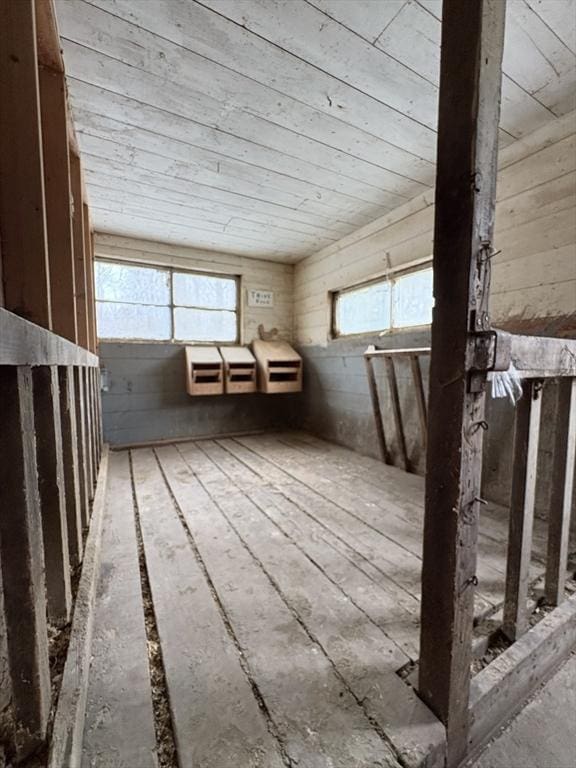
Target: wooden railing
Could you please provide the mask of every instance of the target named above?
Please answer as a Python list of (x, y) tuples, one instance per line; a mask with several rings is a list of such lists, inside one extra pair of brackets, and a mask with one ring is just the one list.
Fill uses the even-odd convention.
[(3, 665), (2, 703), (9, 702), (8, 710), (4, 710), (3, 745), (11, 757), (21, 758), (42, 744), (46, 737), (51, 705), (48, 624), (57, 628), (69, 623), (72, 605), (72, 573), (82, 560), (85, 535), (88, 527), (102, 450), (102, 437), (98, 359), (96, 355), (4, 309), (0, 309), (0, 557), (3, 610), (0, 603), (0, 646), (0, 661)]
[(426, 450), (427, 434), (427, 403), (423, 383), (420, 356), (430, 356), (430, 347), (424, 347), (405, 349), (380, 349), (370, 346), (364, 353), (370, 394), (380, 452), (383, 461), (388, 464), (393, 463), (386, 439), (386, 434), (376, 376), (373, 363), (375, 359), (382, 358), (385, 364), (388, 384), (391, 398), (396, 437), (399, 445), (401, 466), (405, 471), (411, 471), (412, 467), (408, 456), (402, 411), (400, 401), (396, 371), (394, 360), (398, 359), (408, 361), (410, 365), (414, 387), (423, 450)]

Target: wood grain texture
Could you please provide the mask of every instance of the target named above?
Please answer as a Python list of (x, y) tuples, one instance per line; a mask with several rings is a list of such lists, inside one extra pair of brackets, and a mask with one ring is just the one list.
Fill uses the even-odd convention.
[(523, 385), (523, 395), (517, 407), (514, 443), (513, 470), (509, 528), (506, 589), (503, 626), (503, 630), (510, 640), (514, 641), (528, 629), (528, 572), (532, 550), (532, 533), (534, 514), (536, 479), (542, 398), (540, 382), (526, 381)]
[(501, 67), (504, 42), (505, 4), (497, 0), (484, 0), (470, 7), (453, 0), (444, 0), (443, 9), (438, 152), (434, 236), (434, 312), (432, 330), (425, 515), (423, 549), (420, 663), (418, 688), (420, 695), (447, 727), (447, 765), (458, 766), (467, 753), (471, 646), (476, 577), (484, 408), (483, 382), (476, 384), (467, 369), (467, 347), (472, 333), (489, 328), (488, 304), (491, 278), (485, 260), (480, 259), (484, 248), (492, 249), (497, 175), (497, 129), (500, 111)]
[(0, 96), (3, 106), (3, 117), (0, 129), (0, 218), (2, 222), (2, 277), (4, 289), (4, 307), (47, 329), (52, 328), (49, 266), (46, 227), (43, 163), (34, 0), (23, 0), (17, 3), (3, 3), (0, 12), (0, 27), (2, 58), (0, 82)]
[[(128, 0), (58, 1), (57, 6), (70, 89), (97, 230), (290, 262), (312, 254), (348, 233), (409, 201), (433, 185), (437, 117), (441, 3), (349, 0), (294, 0), (279, 2), (211, 0), (133, 3)], [(570, 15), (566, 5), (553, 11), (521, 1), (509, 11), (500, 144), (510, 146), (574, 108), (574, 53), (570, 38)], [(159, 210), (153, 204), (168, 193)], [(272, 217), (263, 227), (262, 216)]]

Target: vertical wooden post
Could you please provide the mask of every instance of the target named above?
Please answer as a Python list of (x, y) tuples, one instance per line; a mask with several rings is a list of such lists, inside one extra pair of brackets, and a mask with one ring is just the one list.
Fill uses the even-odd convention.
[(46, 228), (44, 183), (34, 4), (32, 0), (0, 3), (0, 101), (2, 112), (0, 124), (0, 220), (2, 224), (2, 272), (5, 308), (48, 329), (52, 328), (49, 269)]
[(97, 385), (96, 389), (97, 397), (97, 426), (100, 455), (102, 453), (103, 445), (103, 434), (102, 411), (101, 372), (99, 366), (96, 370), (96, 379)]
[(85, 257), (84, 216), (82, 192), (82, 176), (80, 159), (77, 153), (70, 149), (70, 169), (71, 187), (73, 202), (73, 232), (75, 279), (75, 292), (77, 315), (77, 343), (81, 346), (88, 348), (88, 322), (86, 264)]
[(85, 202), (83, 205), (83, 222), (84, 232), (86, 276), (86, 297), (87, 319), (88, 328), (87, 332), (88, 338), (88, 347), (92, 352), (96, 352), (96, 335), (95, 312), (94, 287), (94, 272), (92, 250), (92, 236), (88, 206)]
[(571, 509), (574, 479), (574, 468), (576, 449), (576, 379), (567, 378), (559, 380), (559, 391), (557, 401), (557, 422), (555, 428), (555, 445), (553, 459), (550, 507), (548, 521), (548, 545), (545, 584), (545, 593), (547, 602), (552, 605), (558, 605), (563, 601), (567, 567)]
[(380, 401), (377, 382), (375, 376), (372, 357), (366, 356), (365, 361), (367, 372), (368, 381), (376, 428), (377, 435), (381, 457), (384, 463), (389, 464), (391, 463), (386, 441)]
[(477, 0), (471, 4), (457, 0), (444, 0), (443, 8), (434, 246), (434, 307), (432, 330), (425, 516), (423, 554), (419, 694), (447, 727), (448, 765), (457, 765), (466, 754), (468, 737), (470, 669), (481, 469), (485, 376), (473, 375), (468, 368), (468, 351), (475, 331), (488, 330), (489, 258), (492, 252), (502, 57), (506, 3), (501, 0)]
[(43, 534), (48, 616), (53, 625), (61, 625), (68, 621), (71, 605), (70, 569), (63, 464), (58, 373), (56, 366), (38, 366), (33, 369), (33, 391), (38, 483)]
[(64, 73), (40, 65), (39, 69), (40, 99), (42, 118), (42, 135), (48, 247), (52, 317), (52, 328), (54, 332), (77, 343), (77, 331), (72, 224), (71, 220), (72, 206), (70, 183), (70, 168), (68, 150), (68, 130), (66, 92)]
[(87, 527), (89, 520), (89, 506), (87, 464), (86, 435), (85, 420), (85, 404), (83, 380), (83, 372), (81, 366), (74, 366), (74, 376), (75, 404), (77, 435), (77, 457), (79, 476), (79, 484), (80, 502), (82, 526)]
[(408, 471), (409, 465), (400, 402), (394, 362), (391, 357), (385, 356), (385, 361), (389, 386), (390, 390), (393, 414), (395, 426), (400, 452), (400, 456), (402, 467), (405, 471)]
[(410, 363), (415, 390), (415, 394), (419, 417), (421, 432), (422, 446), (425, 452), (427, 445), (427, 408), (419, 356), (414, 355), (410, 357)]
[(512, 488), (509, 521), (509, 533), (503, 627), (504, 632), (513, 642), (528, 629), (527, 605), (529, 574), (532, 549), (532, 541), (538, 449), (542, 396), (541, 398), (541, 382), (525, 381), (523, 385), (523, 395), (517, 406), (514, 442)]
[(93, 426), (91, 417), (92, 411), (92, 394), (90, 386), (90, 369), (87, 367), (82, 367), (82, 376), (84, 396), (84, 414), (86, 454), (85, 458), (87, 466), (87, 478), (88, 500), (92, 501), (94, 494), (94, 463), (92, 433)]
[(12, 705), (22, 756), (39, 744), (45, 737), (50, 705), (50, 685), (44, 573), (44, 560), (36, 462), (36, 449), (34, 433), (32, 373), (30, 367), (0, 366), (0, 486), (0, 562), (2, 573), (9, 667), (12, 686)]
[(82, 537), (82, 517), (80, 497), (80, 483), (79, 478), (77, 445), (78, 447), (73, 366), (60, 366), (58, 370), (60, 395), (60, 405), (62, 432), (62, 445), (68, 538), (70, 562), (74, 567), (80, 563), (82, 559), (83, 544)]

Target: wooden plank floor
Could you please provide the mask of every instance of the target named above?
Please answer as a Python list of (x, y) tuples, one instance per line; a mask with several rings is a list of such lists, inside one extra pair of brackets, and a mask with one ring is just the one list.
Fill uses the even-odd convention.
[[(85, 732), (84, 765), (155, 765), (150, 686), (139, 569), (146, 573), (161, 652), (171, 727), (180, 765), (209, 768), (270, 768), (295, 765), (311, 768), (413, 765), (438, 735), (436, 723), (396, 671), (418, 658), (420, 575), (424, 480), (303, 433), (280, 433), (231, 439), (209, 440), (112, 453), (103, 545), (103, 561)], [(491, 504), (482, 510), (476, 614), (497, 609), (503, 598), (507, 530), (506, 511)], [(546, 530), (536, 521), (533, 579), (541, 573)], [(142, 542), (139, 564), (136, 541)]]

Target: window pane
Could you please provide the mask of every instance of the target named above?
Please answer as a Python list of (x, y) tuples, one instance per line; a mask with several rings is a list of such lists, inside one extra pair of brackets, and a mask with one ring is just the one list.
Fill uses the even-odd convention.
[(237, 317), (235, 312), (227, 311), (211, 311), (177, 307), (174, 309), (175, 339), (185, 341), (228, 341), (233, 342), (237, 340)]
[(235, 279), (229, 278), (224, 278), (186, 273), (174, 272), (173, 277), (173, 292), (175, 305), (192, 307), (218, 309), (236, 309), (237, 292)]
[(432, 320), (433, 297), (432, 268), (412, 273), (398, 279), (395, 283), (393, 289), (393, 327), (401, 327), (430, 324)]
[(384, 330), (390, 328), (390, 285), (386, 280), (356, 290), (348, 291), (339, 295), (336, 302), (336, 329), (341, 334), (351, 334)]
[(168, 305), (170, 301), (169, 272), (161, 269), (97, 261), (95, 267), (96, 298), (100, 300), (160, 305)]
[(97, 302), (97, 329), (99, 338), (124, 339), (169, 340), (171, 336), (170, 308), (144, 305), (119, 303), (105, 303)]

